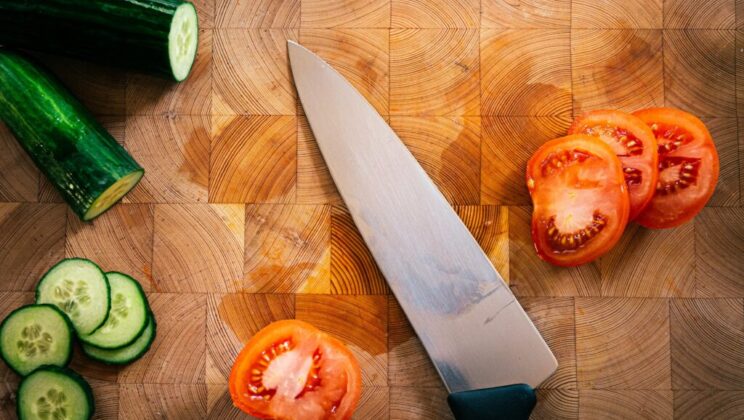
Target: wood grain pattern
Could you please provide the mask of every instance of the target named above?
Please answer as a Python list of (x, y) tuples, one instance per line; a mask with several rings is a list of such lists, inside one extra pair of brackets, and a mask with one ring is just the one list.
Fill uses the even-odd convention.
[(390, 23), (390, 0), (301, 0), (301, 26), (313, 28), (352, 27), (363, 28), (388, 28)]
[(602, 296), (629, 297), (692, 297), (695, 291), (694, 274), (695, 236), (693, 223), (688, 223), (677, 228), (664, 230), (650, 230), (631, 223), (617, 245), (600, 259), (600, 267), (602, 278)]
[(4, 151), (0, 155), (0, 202), (36, 202), (38, 194), (40, 182), (40, 174), (31, 160), (15, 139), (13, 135), (5, 124), (0, 123), (0, 150)]
[(301, 204), (341, 204), (342, 200), (340, 196), (308, 123), (306, 116), (298, 117), (297, 163), (297, 183), (296, 190), (297, 202)]
[(390, 125), (451, 204), (479, 204), (480, 163), (480, 117), (399, 117), (395, 116), (390, 118)]
[(530, 232), (531, 210), (525, 207), (509, 207), (509, 273), (510, 287), (513, 293), (518, 296), (600, 296), (600, 288), (601, 284), (599, 266), (596, 262), (577, 267), (565, 268), (556, 267), (539, 259), (535, 252)]
[(611, 108), (630, 112), (643, 108), (664, 105), (664, 63), (662, 59), (662, 34), (660, 30), (627, 30), (573, 30), (571, 39), (574, 112), (579, 113), (598, 108)]
[[(470, 29), (393, 29), (390, 33), (390, 115), (452, 115), (456, 116), (477, 115), (480, 104), (478, 81), (479, 71), (478, 31)], [(437, 45), (441, 48), (432, 49), (430, 45)]]
[(509, 228), (508, 213), (508, 208), (504, 207), (490, 206), (457, 206), (455, 210), (488, 257), (504, 281), (509, 284), (509, 238), (508, 234)]
[(359, 362), (362, 370), (362, 386), (386, 386), (388, 382), (388, 334), (387, 329), (388, 301), (386, 296), (349, 296), (307, 295), (297, 294), (295, 304), (296, 318), (310, 323), (322, 330), (335, 336), (347, 345)]
[(358, 419), (387, 419), (389, 416), (389, 391), (388, 387), (372, 386), (363, 387), (358, 406), (353, 418)]
[(656, 29), (662, 28), (663, 22), (662, 8), (664, 0), (612, 0), (601, 2), (586, 0), (573, 0), (572, 5), (572, 28), (576, 29), (583, 28), (621, 29), (625, 28)]
[(675, 418), (682, 420), (717, 419), (725, 419), (734, 418), (741, 415), (744, 410), (744, 391), (717, 391), (709, 390), (705, 391), (683, 390), (674, 391), (674, 410)]
[(481, 4), (480, 0), (392, 0), (391, 15), (391, 27), (396, 28), (475, 28), (479, 27), (480, 8)]
[(172, 418), (187, 420), (194, 420), (206, 418), (206, 408), (207, 390), (205, 384), (122, 384), (120, 388), (119, 420), (136, 420)]
[(142, 204), (121, 204), (116, 206), (96, 219), (94, 223), (82, 223), (77, 216), (68, 211), (67, 216), (67, 230), (65, 252), (66, 257), (81, 257), (88, 258), (94, 261), (106, 271), (118, 271), (126, 273), (139, 280), (144, 289), (149, 292), (152, 288), (152, 262), (154, 211), (152, 205)]
[(481, 2), (482, 9), (481, 18), (481, 27), (486, 28), (546, 28), (569, 27), (571, 18), (571, 8), (572, 0), (520, 0), (516, 1), (489, 1)]
[(744, 385), (744, 373), (740, 368), (744, 363), (744, 354), (740, 351), (744, 341), (744, 301), (740, 299), (686, 299), (672, 301), (670, 306), (671, 324), (671, 345), (672, 385), (674, 389), (741, 389)]
[(209, 202), (248, 203), (263, 202), (291, 202), (295, 200), (297, 149), (297, 121), (295, 117), (287, 116), (239, 116), (235, 117), (213, 117), (213, 135), (210, 162), (210, 177)]
[(388, 382), (390, 386), (417, 387), (426, 387), (437, 388), (442, 386), (442, 382), (423, 346), (406, 317), (395, 297), (391, 295), (388, 299), (388, 348), (389, 352), (388, 369)]
[(531, 420), (566, 420), (577, 419), (579, 414), (579, 391), (571, 389), (536, 389), (537, 403), (530, 417)]
[(735, 37), (733, 31), (664, 31), (664, 77), (666, 105), (684, 109), (698, 116), (736, 116), (735, 61)]
[(212, 97), (212, 115), (252, 114), (263, 115), (294, 115), (296, 111), (296, 94), (290, 74), (286, 45), (287, 39), (298, 40), (298, 31), (294, 29), (217, 29), (214, 35), (214, 66)]
[(710, 0), (706, 2), (705, 7), (700, 7), (700, 3), (693, 0), (664, 0), (664, 28), (671, 28), (700, 29), (731, 29), (735, 24), (735, 3), (738, 4), (740, 0)]
[(153, 275), (155, 282), (155, 290), (176, 293), (199, 292), (215, 292), (238, 291), (243, 277), (244, 233), (244, 206), (232, 204), (209, 205), (205, 204), (179, 205), (157, 205), (155, 211), (153, 263)]
[(612, 299), (576, 298), (576, 340), (577, 376), (579, 387), (583, 389), (653, 389), (662, 390), (671, 388), (669, 327), (669, 317), (668, 302), (664, 299), (644, 299), (618, 298)]
[(151, 203), (186, 203), (207, 202), (208, 197), (210, 140), (211, 123), (209, 116), (139, 116), (127, 118), (126, 145), (129, 152), (146, 170), (145, 175), (138, 185), (125, 199), (130, 202)]
[(253, 417), (246, 414), (233, 405), (227, 384), (207, 384), (207, 413), (206, 418), (212, 420), (235, 420), (254, 419)]
[(397, 420), (420, 419), (435, 419), (448, 420), (454, 418), (446, 402), (447, 392), (443, 387), (431, 388), (415, 387), (390, 387), (390, 420)]
[(246, 208), (245, 256), (244, 275), (244, 291), (254, 293), (330, 293), (331, 241), (331, 206), (267, 205), (251, 205)]
[(110, 383), (99, 381), (91, 381), (91, 386), (95, 403), (95, 411), (93, 419), (100, 420), (117, 418), (119, 413), (119, 404), (120, 402), (119, 387), (116, 383)]
[(625, 390), (620, 391), (614, 390), (581, 390), (579, 397), (579, 419), (597, 419), (601, 418), (610, 419), (620, 419), (627, 418), (652, 420), (665, 419), (673, 419), (673, 396), (671, 390), (633, 390), (629, 391)]
[(9, 291), (34, 291), (38, 279), (53, 265), (64, 256), (66, 209), (64, 205), (27, 203), (27, 204), (0, 203), (0, 270), (0, 290)]
[(178, 83), (143, 74), (130, 72), (127, 79), (126, 96), (127, 115), (158, 115), (162, 114), (195, 115), (210, 115), (212, 108), (212, 97), (213, 39), (214, 31), (210, 29), (201, 29), (199, 33), (199, 38), (197, 54), (189, 76), (185, 81)]
[(230, 294), (210, 294), (207, 299), (207, 334), (208, 338), (206, 346), (206, 383), (211, 384), (227, 384), (233, 361), (248, 340), (260, 330), (272, 322), (284, 319), (294, 318), (295, 314), (294, 295), (282, 294), (264, 294), (232, 293)]
[(384, 278), (354, 223), (348, 211), (341, 207), (333, 206), (331, 216), (331, 291), (335, 294), (353, 294), (366, 295), (389, 294), (389, 288)]
[(571, 113), (571, 65), (570, 34), (568, 30), (528, 29), (510, 30), (486, 29), (481, 32), (481, 89), (482, 115), (521, 116), (565, 115)]
[(564, 135), (571, 123), (570, 116), (560, 117), (482, 117), (481, 178), (481, 204), (514, 205), (529, 205), (531, 202), (525, 182), (526, 165), (533, 151), (540, 147), (545, 142)]
[(740, 159), (738, 135), (738, 124), (735, 118), (704, 118), (702, 119), (708, 128), (714, 141), (719, 158), (720, 167), (719, 172), (719, 177), (714, 194), (706, 205), (709, 207), (732, 207), (740, 205)]
[(216, 0), (216, 12), (215, 25), (220, 28), (299, 28), (300, 16), (300, 0)]
[[(205, 384), (206, 324), (206, 295), (185, 293), (149, 293), (148, 298), (151, 308), (157, 319), (157, 337), (149, 351), (135, 363), (122, 368), (119, 372), (118, 380), (119, 384), (157, 384), (152, 388), (166, 390), (170, 388), (163, 384)], [(126, 398), (122, 397), (122, 406), (127, 408)]]
[(695, 221), (695, 231), (696, 253), (695, 264), (696, 296), (701, 297), (744, 297), (744, 261), (741, 257), (744, 253), (744, 245), (741, 240), (744, 235), (744, 209), (704, 209), (697, 217)]

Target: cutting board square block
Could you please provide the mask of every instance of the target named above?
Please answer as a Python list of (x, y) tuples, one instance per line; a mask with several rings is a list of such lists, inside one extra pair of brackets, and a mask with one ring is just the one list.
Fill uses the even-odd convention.
[(216, 20), (215, 25), (219, 28), (295, 28), (299, 27), (300, 17), (300, 0), (216, 0)]
[(481, 1), (481, 28), (516, 28), (527, 29), (566, 28), (570, 27), (572, 0), (532, 0), (528, 2), (494, 1)]
[(738, 208), (734, 209), (706, 208), (697, 217), (695, 221), (696, 251), (695, 269), (697, 296), (702, 297), (744, 297), (744, 245), (741, 240), (744, 236), (744, 209)]
[(388, 28), (390, 24), (390, 0), (301, 0), (301, 26), (312, 28), (355, 27), (358, 28)]
[(479, 27), (481, 0), (392, 0), (391, 23), (392, 28), (475, 28)]
[(600, 3), (594, 0), (572, 0), (572, 28), (590, 28), (613, 29), (631, 28), (648, 29), (657, 29), (662, 28), (663, 22), (662, 8), (664, 0), (610, 0)]

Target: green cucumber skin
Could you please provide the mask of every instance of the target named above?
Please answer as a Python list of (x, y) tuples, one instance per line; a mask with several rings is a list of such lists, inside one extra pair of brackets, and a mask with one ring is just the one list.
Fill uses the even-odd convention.
[[(73, 352), (73, 346), (75, 334), (74, 328), (68, 316), (54, 305), (50, 304), (28, 304), (20, 307), (10, 312), (0, 324), (0, 331), (2, 330), (5, 323), (12, 315), (21, 310), (30, 307), (46, 307), (51, 308), (60, 314), (66, 322), (71, 338), (69, 345), (68, 356), (63, 365), (67, 366), (71, 360)], [(7, 366), (15, 373), (22, 377), (24, 376), (19, 372), (10, 364), (4, 351), (0, 347), (0, 357)]]
[[(143, 348), (141, 352), (132, 357), (128, 359), (117, 362), (113, 362), (96, 356), (92, 354), (85, 351), (85, 347), (82, 346), (83, 351), (87, 357), (91, 359), (107, 365), (116, 366), (120, 366), (129, 364), (143, 357), (149, 350), (157, 337), (157, 323), (155, 318), (154, 313), (150, 312), (148, 320), (152, 320), (153, 324), (153, 334), (147, 345)], [(144, 329), (143, 331), (140, 333), (144, 333)]]
[[(44, 365), (31, 372), (26, 378), (27, 378), (37, 372), (42, 371), (52, 372), (60, 375), (64, 375), (70, 378), (80, 385), (83, 390), (90, 408), (88, 414), (88, 419), (93, 417), (95, 410), (95, 405), (92, 390), (88, 382), (81, 376), (72, 370), (66, 367), (62, 368), (50, 365)], [(16, 412), (19, 420), (23, 420), (21, 409), (21, 401), (25, 379), (20, 382), (17, 393)]]
[(49, 73), (16, 53), (0, 48), (0, 116), (38, 167), (54, 185), (75, 213), (82, 219), (95, 200), (110, 186), (124, 176), (133, 172), (144, 170), (128, 153), (90, 114), (71, 93)]
[(171, 70), (168, 52), (168, 37), (172, 18), (177, 7), (188, 2), (181, 0), (0, 0), (0, 45), (49, 52), (150, 73), (175, 80)]

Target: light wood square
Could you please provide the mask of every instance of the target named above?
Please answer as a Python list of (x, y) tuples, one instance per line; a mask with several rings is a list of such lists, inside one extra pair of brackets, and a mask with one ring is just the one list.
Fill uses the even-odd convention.
[(355, 27), (360, 28), (390, 28), (390, 0), (301, 0), (301, 26), (311, 28)]
[(470, 116), (479, 114), (480, 104), (479, 81), (479, 49), (478, 30), (472, 29), (392, 29), (390, 36), (390, 115)]
[(214, 117), (213, 122), (213, 132), (210, 163), (210, 177), (209, 202), (248, 203), (269, 202), (273, 203), (294, 202), (296, 189), (297, 165), (297, 118), (289, 116), (238, 116), (234, 117)]
[(391, 19), (391, 27), (396, 28), (475, 28), (479, 27), (481, 0), (392, 0)]
[(21, 147), (8, 127), (4, 124), (0, 122), (0, 148), (3, 152), (0, 155), (0, 202), (36, 202), (38, 194), (40, 182), (40, 174), (27, 154)]
[(388, 341), (389, 353), (388, 382), (391, 387), (401, 386), (430, 387), (437, 388), (442, 386), (442, 381), (426, 351), (395, 297), (391, 295), (388, 299)]
[(400, 117), (392, 116), (390, 120), (390, 125), (451, 204), (478, 204), (480, 184), (481, 121), (479, 117)]
[(227, 384), (207, 384), (207, 413), (206, 418), (210, 420), (234, 420), (255, 419), (239, 409), (233, 404)]
[(571, 0), (532, 0), (528, 1), (481, 1), (481, 28), (520, 28), (524, 29), (531, 28), (569, 28), (571, 18)]
[(581, 390), (579, 396), (579, 419), (622, 419), (626, 418), (655, 420), (656, 419), (673, 419), (673, 395), (671, 390)]
[(693, 297), (695, 288), (694, 277), (695, 236), (693, 223), (688, 223), (674, 229), (654, 230), (644, 228), (632, 222), (626, 229), (620, 241), (606, 254), (600, 260), (602, 279), (602, 295), (621, 297)]
[(723, 419), (731, 419), (740, 416), (744, 409), (744, 391), (686, 390), (676, 390), (674, 393), (674, 414), (676, 419), (683, 420), (697, 420), (702, 418)]
[(296, 115), (296, 93), (290, 73), (287, 49), (287, 40), (298, 40), (299, 31), (295, 29), (217, 29), (214, 35), (214, 67), (212, 101), (212, 115), (252, 114), (259, 115)]
[(382, 115), (387, 115), (389, 111), (389, 68), (390, 64), (389, 51), (390, 44), (389, 31), (385, 29), (323, 29), (303, 28), (300, 32), (299, 40), (301, 44), (319, 56), (334, 68), (356, 88), (375, 108)]
[(64, 257), (65, 238), (66, 206), (61, 204), (9, 203), (0, 203), (0, 270), (0, 290), (11, 291), (33, 291), (40, 277), (51, 267)]
[(301, 204), (341, 204), (342, 200), (334, 183), (306, 117), (298, 117), (297, 174), (297, 202)]
[(740, 299), (680, 299), (671, 301), (671, 345), (672, 385), (673, 389), (742, 389), (744, 382), (744, 373), (740, 367), (744, 364), (744, 354), (740, 351), (744, 343), (744, 301)]
[(234, 294), (209, 294), (207, 301), (207, 339), (206, 382), (210, 384), (227, 384), (234, 360), (245, 345), (253, 335), (271, 323), (278, 320), (294, 318), (295, 313), (294, 296), (285, 294), (258, 294), (236, 293)]
[(190, 385), (186, 384), (122, 384), (120, 387), (119, 420), (137, 420), (163, 418), (176, 418), (180, 420), (196, 420), (206, 418), (207, 394), (207, 388), (205, 384)]
[(184, 116), (136, 116), (127, 118), (127, 137), (126, 146), (129, 152), (145, 170), (145, 175), (138, 185), (126, 197), (126, 201), (142, 203), (190, 203), (207, 202), (208, 197), (210, 139), (210, 116)]
[(482, 117), (481, 180), (481, 204), (512, 205), (530, 205), (531, 201), (525, 182), (526, 166), (530, 157), (542, 144), (552, 139), (564, 136), (571, 123), (570, 115), (559, 117)]
[(578, 384), (580, 389), (628, 389), (667, 390), (671, 388), (669, 325), (669, 308), (667, 299), (599, 298), (576, 298), (576, 347)]
[(695, 235), (696, 245), (695, 262), (696, 296), (701, 297), (744, 297), (744, 244), (742, 240), (744, 236), (744, 209), (738, 208), (705, 208), (695, 219)]
[(523, 207), (509, 207), (509, 260), (510, 264), (509, 275), (511, 290), (518, 296), (599, 296), (601, 283), (599, 266), (598, 261), (575, 267), (558, 267), (541, 260), (536, 254), (530, 232), (531, 220), (531, 208)]
[(406, 387), (391, 387), (389, 393), (390, 397), (390, 420), (428, 419), (449, 420), (454, 420), (453, 415), (446, 401), (448, 394), (443, 385), (436, 387), (425, 387), (416, 386)]
[(268, 205), (248, 205), (246, 209), (245, 256), (244, 270), (245, 278), (243, 283), (244, 291), (255, 293), (330, 293), (331, 235), (331, 207), (322, 205)]
[(299, 27), (300, 17), (300, 0), (216, 0), (216, 19), (215, 26), (219, 28), (295, 28)]
[(664, 0), (610, 0), (600, 3), (590, 0), (572, 0), (572, 29), (583, 28), (616, 29), (636, 28), (643, 29), (658, 29), (663, 27), (663, 7)]
[(570, 115), (572, 111), (571, 94), (571, 59), (570, 32), (566, 30), (532, 29), (504, 30), (498, 29), (486, 29), (481, 32), (481, 115), (514, 116)]
[(119, 271), (127, 274), (137, 279), (146, 291), (153, 289), (152, 266), (153, 238), (153, 206), (145, 204), (118, 204), (100, 216), (92, 223), (84, 223), (75, 215), (68, 210), (67, 214), (66, 257), (82, 257), (90, 259), (95, 262), (105, 271)]
[(703, 4), (697, 0), (664, 0), (664, 28), (687, 29), (730, 29), (734, 27), (736, 23), (736, 5), (740, 0), (706, 0)]
[(712, 207), (734, 207), (739, 205), (740, 201), (740, 161), (737, 120), (733, 118), (702, 118), (713, 138), (719, 158), (719, 177), (714, 194), (705, 206)]
[(530, 417), (533, 420), (574, 420), (578, 418), (579, 412), (579, 390), (571, 389), (560, 388), (560, 389), (536, 389), (537, 403)]
[[(151, 309), (157, 320), (156, 338), (150, 350), (138, 361), (119, 369), (118, 383), (123, 384), (156, 384), (163, 389), (169, 389), (165, 384), (203, 384), (205, 380), (207, 294), (179, 293), (149, 293), (148, 298)], [(126, 398), (122, 397), (121, 406), (128, 407)], [(195, 400), (188, 397), (187, 402)]]
[(507, 207), (487, 206), (457, 206), (455, 209), (457, 213), (481, 247), (505, 282), (508, 284), (509, 280), (509, 224), (508, 219), (509, 211)]
[(648, 107), (664, 106), (664, 87), (662, 49), (662, 32), (658, 30), (624, 30), (572, 30), (571, 35), (572, 69), (574, 104), (574, 113), (578, 114), (591, 110), (603, 108), (616, 109), (629, 112)]
[(167, 204), (155, 206), (155, 225), (153, 260), (153, 275), (158, 291), (179, 293), (198, 292), (218, 292), (235, 291), (239, 288), (243, 275), (244, 231), (244, 205), (231, 204), (210, 204), (174, 205)]
[(333, 206), (331, 214), (331, 292), (335, 294), (368, 295), (389, 294), (389, 289), (387, 283), (347, 210), (341, 207)]
[(199, 38), (196, 58), (188, 78), (184, 81), (178, 83), (162, 78), (134, 72), (128, 74), (126, 93), (127, 115), (158, 115), (162, 114), (195, 115), (210, 115), (212, 107), (213, 29), (204, 29), (199, 31)]
[(664, 33), (664, 77), (666, 105), (679, 108), (700, 116), (736, 117), (735, 52), (735, 31), (689, 31), (667, 30)]
[(363, 387), (359, 403), (354, 414), (354, 418), (365, 419), (385, 419), (389, 418), (389, 387), (373, 386), (369, 386), (367, 387)]

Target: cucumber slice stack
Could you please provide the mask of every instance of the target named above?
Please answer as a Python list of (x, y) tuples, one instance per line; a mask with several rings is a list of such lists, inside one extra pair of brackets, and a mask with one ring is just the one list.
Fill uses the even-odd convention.
[(10, 368), (24, 378), (18, 392), (18, 419), (56, 418), (75, 419), (87, 419), (92, 416), (94, 407), (90, 388), (85, 380), (66, 367), (71, 358), (73, 337), (77, 335), (84, 353), (93, 360), (113, 365), (121, 365), (131, 363), (140, 358), (148, 351), (156, 336), (156, 321), (141, 285), (130, 276), (117, 272), (104, 273), (93, 261), (80, 258), (63, 259), (43, 275), (36, 288), (36, 304), (24, 306), (10, 313), (0, 325), (0, 356)]

